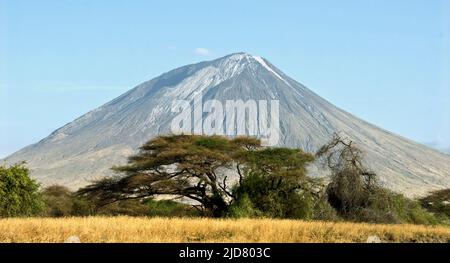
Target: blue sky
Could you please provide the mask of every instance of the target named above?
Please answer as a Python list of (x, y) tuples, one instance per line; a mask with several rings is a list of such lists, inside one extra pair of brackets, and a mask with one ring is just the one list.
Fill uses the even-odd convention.
[(0, 157), (5, 156), (27, 145), (38, 141), (59, 127), (141, 83), (176, 67), (241, 51), (263, 56), (287, 74), (338, 106), (372, 123), (416, 141), (437, 144), (442, 147), (450, 147), (450, 0), (407, 0), (273, 1), (168, 1), (61, 0), (47, 1), (0, 0)]

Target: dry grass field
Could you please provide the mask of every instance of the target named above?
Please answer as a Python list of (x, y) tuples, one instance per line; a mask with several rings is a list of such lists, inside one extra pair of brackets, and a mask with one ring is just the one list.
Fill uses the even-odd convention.
[(370, 235), (378, 235), (383, 242), (450, 242), (450, 228), (441, 226), (395, 225), (385, 225), (365, 224), (286, 220), (260, 219), (240, 219), (236, 220), (228, 219), (145, 218), (123, 217), (93, 217), (77, 218), (22, 218), (0, 219), (0, 242), (63, 242), (70, 236), (74, 235), (79, 237), (82, 242), (365, 242)]

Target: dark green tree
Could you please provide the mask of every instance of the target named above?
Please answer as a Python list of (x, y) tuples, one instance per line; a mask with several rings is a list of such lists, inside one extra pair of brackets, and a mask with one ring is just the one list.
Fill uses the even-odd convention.
[(0, 217), (32, 216), (40, 213), (43, 209), (44, 205), (38, 190), (39, 190), (39, 184), (29, 177), (29, 170), (24, 166), (24, 162), (7, 167), (8, 166), (0, 166)]
[(306, 164), (313, 161), (313, 157), (298, 149), (276, 148), (266, 148), (256, 151), (242, 152), (239, 159), (246, 164), (244, 170), (245, 175), (240, 183), (235, 186), (234, 193), (236, 200), (230, 211), (231, 216), (239, 216), (243, 215), (248, 217), (257, 216), (288, 218), (310, 218), (312, 214), (313, 199), (315, 194), (314, 187), (318, 181), (311, 178), (306, 175)]
[(441, 189), (443, 190), (438, 190), (431, 192), (428, 196), (423, 197), (419, 200), (422, 206), (429, 211), (433, 213), (440, 218), (445, 222), (450, 223), (450, 189)]
[(95, 205), (91, 201), (84, 197), (81, 197), (76, 195), (66, 187), (61, 185), (53, 185), (41, 190), (42, 198), (45, 204), (45, 209), (44, 216), (54, 217), (77, 216), (86, 216), (94, 214), (95, 212), (99, 213), (101, 211), (95, 211)]
[(42, 194), (43, 200), (45, 204), (45, 215), (52, 217), (59, 217), (68, 216), (72, 215), (73, 209), (73, 199), (71, 191), (66, 187), (58, 185), (53, 185), (43, 189)]

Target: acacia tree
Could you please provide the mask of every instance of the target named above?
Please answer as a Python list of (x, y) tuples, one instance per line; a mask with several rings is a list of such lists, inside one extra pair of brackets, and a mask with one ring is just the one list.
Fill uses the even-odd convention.
[[(285, 159), (286, 155), (271, 155), (272, 162), (264, 165), (256, 153), (260, 154), (265, 153), (265, 158), (269, 160), (270, 153), (261, 148), (260, 140), (249, 137), (239, 137), (232, 139), (220, 136), (180, 135), (170, 135), (168, 136), (161, 136), (151, 140), (142, 146), (139, 153), (129, 158), (128, 165), (112, 168), (122, 176), (105, 178), (79, 190), (78, 194), (88, 196), (95, 199), (101, 205), (126, 199), (141, 199), (159, 195), (168, 195), (187, 198), (200, 204), (202, 209), (216, 217), (223, 216), (227, 210), (228, 206), (237, 198), (232, 189), (232, 185), (227, 185), (230, 181), (227, 175), (231, 169), (238, 174), (237, 185), (249, 173), (257, 169), (262, 170), (267, 174), (287, 174), (304, 165), (302, 161), (306, 155), (300, 150), (293, 150), (289, 153), (292, 157)], [(298, 158), (296, 164), (292, 156), (296, 154)]]
[(221, 216), (227, 207), (227, 199), (232, 198), (232, 194), (227, 189), (227, 177), (219, 175), (219, 169), (229, 168), (234, 165), (235, 156), (238, 152), (260, 147), (260, 141), (249, 138), (238, 138), (233, 140), (217, 136), (206, 137), (206, 136), (175, 135), (171, 136), (161, 136), (151, 140), (142, 146), (139, 153), (129, 158), (128, 165), (112, 168), (123, 176), (119, 176), (103, 179), (85, 188), (79, 190), (79, 194), (88, 195), (96, 199), (102, 205), (126, 199), (139, 199), (159, 195), (172, 195), (178, 197), (184, 197), (200, 203), (204, 209), (210, 212), (215, 216)]

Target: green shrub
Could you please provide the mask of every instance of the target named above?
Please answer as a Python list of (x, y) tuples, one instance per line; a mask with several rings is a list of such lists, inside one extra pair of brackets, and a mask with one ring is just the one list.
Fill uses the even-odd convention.
[(147, 215), (151, 216), (170, 217), (195, 216), (199, 216), (200, 212), (196, 210), (192, 206), (178, 202), (170, 200), (160, 200), (148, 199), (145, 203), (149, 210), (148, 209)]
[(251, 200), (248, 195), (248, 194), (244, 193), (240, 198), (229, 207), (228, 216), (235, 218), (252, 218), (259, 217), (262, 215), (261, 211), (257, 210), (254, 206)]
[(445, 189), (441, 190), (435, 191), (424, 197), (419, 200), (422, 207), (424, 207), (428, 211), (434, 214), (441, 221), (447, 224), (450, 224), (450, 189)]
[(241, 215), (246, 216), (259, 216), (279, 218), (285, 218), (308, 219), (312, 217), (313, 211), (313, 198), (309, 193), (306, 185), (296, 177), (292, 177), (272, 175), (257, 173), (250, 173), (242, 180), (241, 184), (234, 189), (236, 198), (234, 210), (232, 210), (233, 216)]
[(38, 190), (39, 188), (39, 184), (29, 177), (29, 171), (22, 162), (21, 164), (16, 164), (9, 167), (4, 166), (0, 166), (0, 217), (30, 216), (39, 214), (43, 210), (44, 206), (41, 196)]
[(312, 219), (316, 220), (327, 221), (340, 221), (341, 219), (338, 215), (336, 211), (329, 203), (327, 199), (322, 196), (316, 200), (314, 204), (313, 209)]
[(68, 216), (72, 215), (73, 207), (73, 203), (71, 193), (69, 189), (63, 186), (58, 185), (54, 185), (43, 189), (42, 194), (43, 200), (45, 204), (45, 208), (44, 215), (51, 217), (59, 217)]
[(93, 202), (84, 197), (80, 197), (73, 195), (72, 196), (72, 213), (70, 213), (74, 216), (86, 216), (93, 215), (96, 213), (95, 206)]
[(95, 214), (95, 208), (94, 204), (90, 201), (83, 197), (79, 197), (75, 195), (67, 187), (59, 185), (54, 185), (46, 188), (41, 192), (45, 205), (44, 216), (55, 217), (78, 216), (86, 216)]
[(363, 163), (363, 153), (353, 142), (340, 138), (339, 135), (334, 135), (333, 139), (319, 150), (316, 155), (331, 171), (331, 179), (326, 189), (326, 196), (329, 203), (336, 211), (339, 216), (346, 220), (376, 223), (404, 223), (427, 224), (435, 224), (437, 221), (435, 217), (423, 209), (416, 202), (382, 187), (378, 180), (377, 174), (367, 169)]
[(131, 216), (144, 216), (148, 215), (149, 211), (148, 207), (145, 203), (140, 200), (128, 199), (130, 200), (123, 200), (119, 201), (106, 205), (97, 208), (96, 214), (112, 216), (126, 215)]
[(418, 224), (433, 225), (438, 223), (437, 218), (421, 207), (417, 201), (408, 198), (399, 193), (395, 193), (389, 190), (380, 188), (379, 190), (375, 191), (370, 195), (366, 206), (353, 209), (345, 218), (346, 220), (376, 223), (394, 223), (401, 224), (399, 223)]
[(284, 200), (284, 215), (286, 218), (307, 219), (311, 219), (313, 216), (313, 198), (309, 192), (303, 191), (297, 191), (288, 195), (288, 199)]
[(438, 221), (434, 216), (421, 207), (418, 202), (407, 198), (400, 194), (393, 193), (389, 193), (390, 195), (389, 204), (395, 215), (396, 223), (401, 223), (424, 224), (436, 224)]

